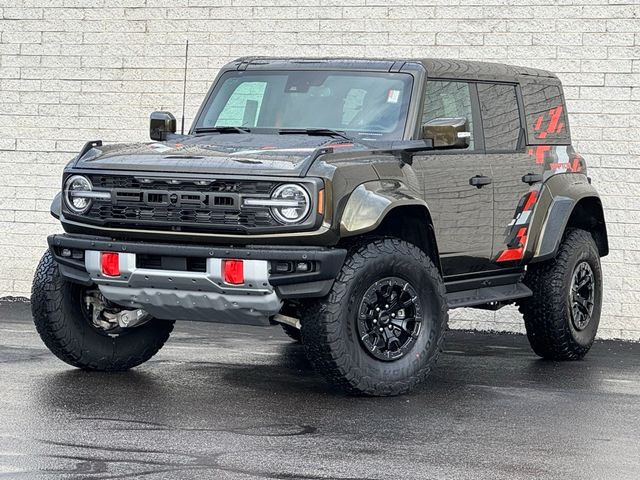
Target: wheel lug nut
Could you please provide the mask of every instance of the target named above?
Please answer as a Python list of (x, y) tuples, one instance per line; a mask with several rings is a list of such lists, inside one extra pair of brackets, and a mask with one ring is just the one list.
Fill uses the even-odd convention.
[(380, 333), (381, 332), (384, 330), (381, 326), (379, 329)]
[(376, 311), (380, 311), (380, 308), (378, 307), (376, 307)]
[(395, 315), (397, 314), (393, 313), (392, 312), (391, 317), (395, 318), (397, 316)]
[(373, 322), (375, 324), (377, 324), (377, 319), (374, 319)]
[(392, 327), (394, 326), (390, 325), (388, 327), (390, 330), (394, 328)]
[(386, 303), (385, 308), (389, 308), (389, 305), (387, 304)]

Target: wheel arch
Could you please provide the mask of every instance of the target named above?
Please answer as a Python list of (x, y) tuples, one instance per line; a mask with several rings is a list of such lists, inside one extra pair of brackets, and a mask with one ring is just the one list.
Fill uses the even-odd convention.
[(601, 199), (597, 196), (589, 196), (581, 199), (576, 203), (567, 222), (566, 228), (581, 228), (591, 233), (598, 248), (599, 253), (602, 258), (609, 253), (608, 237), (604, 215), (604, 212)]
[(547, 260), (555, 257), (566, 232), (569, 228), (579, 228), (587, 231), (592, 235), (601, 257), (606, 256), (609, 252), (608, 237), (602, 203), (594, 188), (586, 191), (583, 190), (581, 195), (571, 196), (557, 195), (552, 200), (545, 221), (544, 229), (537, 244), (536, 253), (531, 262), (538, 262)]
[(437, 244), (431, 213), (425, 201), (413, 195), (401, 181), (373, 181), (362, 184), (356, 188), (350, 197), (341, 216), (340, 227), (341, 237), (347, 241), (358, 236), (375, 237), (396, 237), (413, 244), (422, 249), (442, 273)]

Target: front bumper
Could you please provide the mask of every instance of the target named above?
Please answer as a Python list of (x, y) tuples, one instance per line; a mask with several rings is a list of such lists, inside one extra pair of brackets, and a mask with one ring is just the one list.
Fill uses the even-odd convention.
[[(244, 248), (126, 241), (118, 241), (103, 237), (62, 234), (48, 237), (49, 247), (62, 275), (68, 280), (88, 286), (97, 285), (103, 295), (114, 303), (127, 307), (142, 308), (158, 319), (181, 319), (268, 325), (270, 317), (278, 313), (285, 299), (320, 297), (327, 295), (345, 259), (346, 250), (326, 247), (304, 247), (248, 246)], [(245, 261), (245, 283), (238, 286), (225, 284), (221, 277), (221, 263), (223, 259), (240, 259)], [(104, 251), (118, 252), (120, 256), (120, 276), (106, 277), (100, 273), (100, 253)], [(294, 267), (301, 262), (308, 266), (308, 271), (296, 271)], [(294, 266), (293, 271), (280, 271), (283, 265)]]

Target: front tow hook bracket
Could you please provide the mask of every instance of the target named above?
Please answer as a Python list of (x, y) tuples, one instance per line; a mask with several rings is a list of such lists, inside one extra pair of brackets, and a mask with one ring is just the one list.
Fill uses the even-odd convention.
[(299, 320), (299, 319), (285, 315), (281, 314), (277, 314), (272, 317), (273, 321), (291, 326), (297, 329), (301, 329), (301, 324)]

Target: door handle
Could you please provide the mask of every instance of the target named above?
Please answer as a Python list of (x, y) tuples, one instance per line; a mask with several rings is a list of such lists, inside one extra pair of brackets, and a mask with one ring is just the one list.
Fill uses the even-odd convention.
[(530, 185), (541, 182), (543, 178), (542, 174), (538, 174), (528, 173), (522, 177), (522, 182)]
[(478, 189), (483, 187), (484, 186), (492, 183), (492, 179), (487, 176), (477, 175), (469, 179), (469, 184), (478, 188)]

